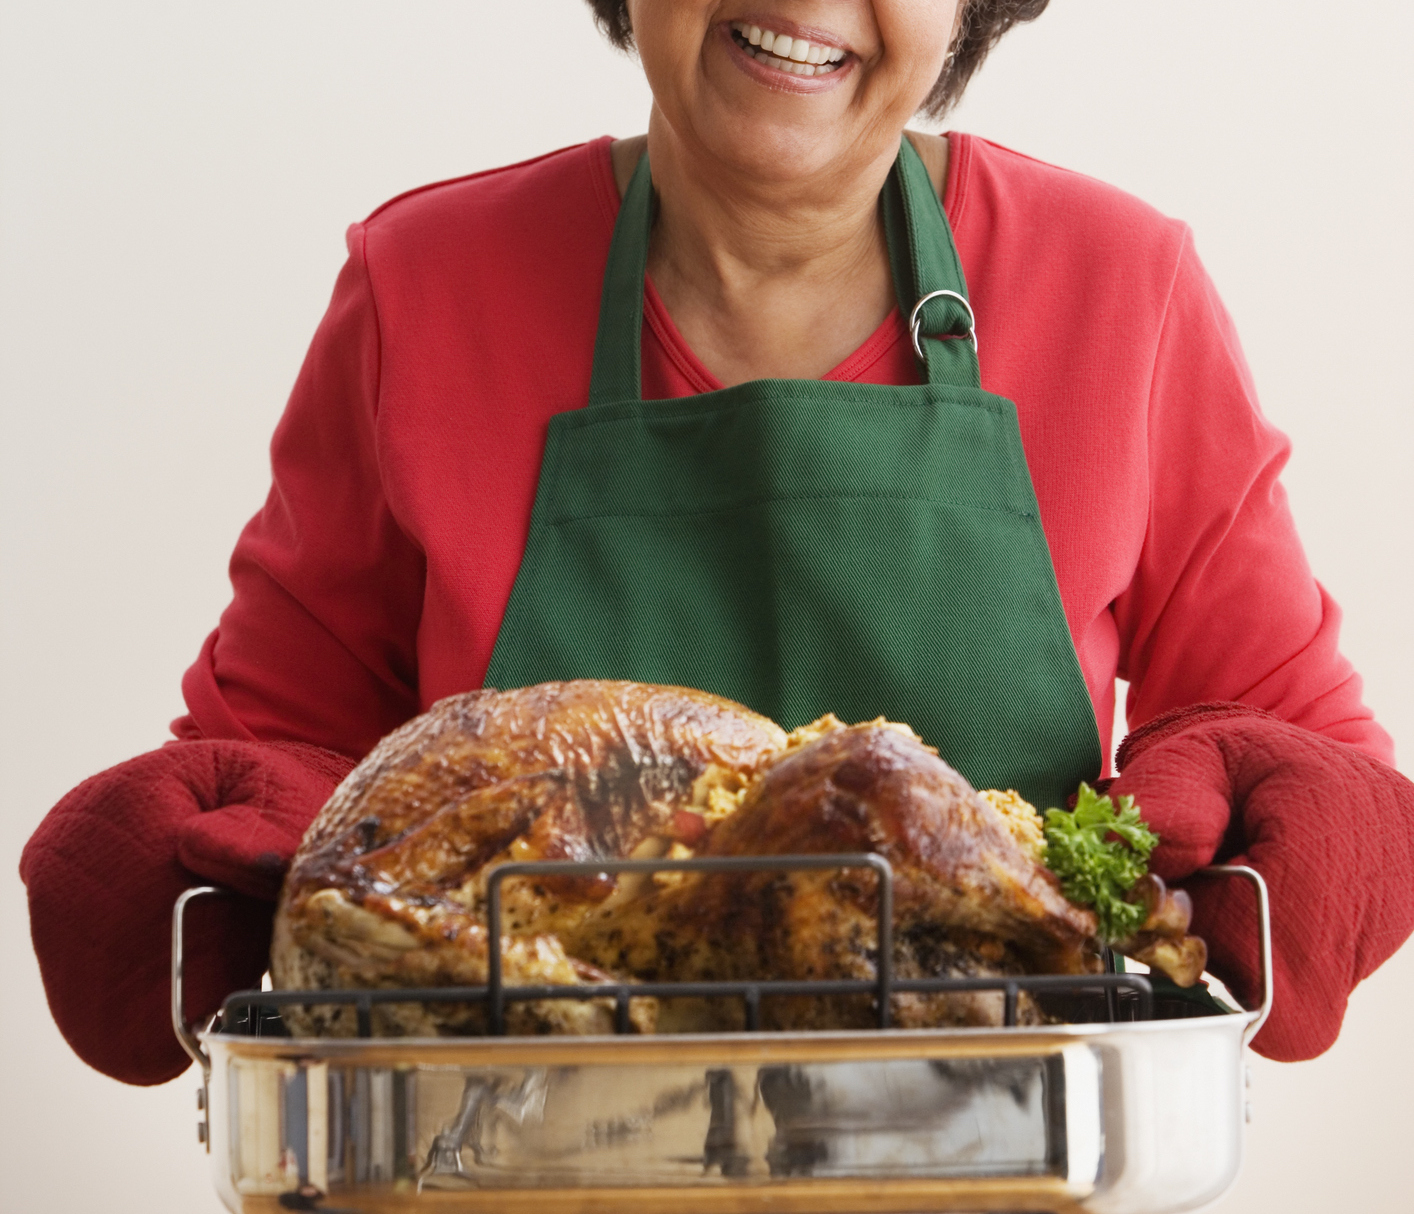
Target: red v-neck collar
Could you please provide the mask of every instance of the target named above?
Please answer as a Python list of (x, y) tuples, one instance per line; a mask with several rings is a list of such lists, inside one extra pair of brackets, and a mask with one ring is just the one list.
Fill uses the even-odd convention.
[[(698, 393), (721, 390), (724, 385), (705, 367), (678, 330), (650, 279), (645, 276), (645, 319), (662, 350), (678, 371)], [(871, 335), (836, 367), (823, 376), (823, 380), (845, 382), (868, 381), (868, 372), (888, 356), (899, 341), (907, 341), (907, 332), (899, 309), (896, 305)]]

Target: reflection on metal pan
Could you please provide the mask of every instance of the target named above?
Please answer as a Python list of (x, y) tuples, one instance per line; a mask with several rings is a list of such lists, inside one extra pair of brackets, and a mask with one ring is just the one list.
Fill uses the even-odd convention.
[(1232, 1184), (1240, 1165), (1244, 1133), (1243, 1049), (1269, 1005), (1259, 1011), (1173, 1020), (981, 1029), (732, 1034), (669, 1038), (292, 1039), (209, 1030), (191, 1038), (206, 1064), (206, 1136), (221, 1198), (239, 1214), (300, 1209), (326, 1212), (483, 1211), (499, 1214), (716, 1214), (955, 1210), (1176, 1214), (1208, 1204)]

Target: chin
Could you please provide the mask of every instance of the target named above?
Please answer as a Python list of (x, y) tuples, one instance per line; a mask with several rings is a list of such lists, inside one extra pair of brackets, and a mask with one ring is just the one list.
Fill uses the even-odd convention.
[[(861, 83), (861, 67), (852, 60), (828, 82), (781, 75), (749, 62), (743, 67), (740, 54), (728, 41), (708, 37), (694, 100), (696, 112), (688, 118), (700, 142), (714, 159), (756, 180), (783, 183), (848, 172), (853, 162), (874, 158), (864, 149), (875, 140), (861, 138), (856, 104)], [(878, 123), (868, 123), (873, 135), (878, 136)]]
[[(658, 108), (678, 135), (728, 172), (756, 182), (786, 184), (832, 177), (845, 180), (891, 151), (879, 115), (860, 114), (867, 72), (853, 56), (827, 78), (793, 76), (771, 70), (744, 56), (720, 27), (707, 35), (700, 54), (689, 67), (680, 59), (674, 72), (671, 57), (641, 47)], [(900, 132), (907, 117), (898, 122)]]
[(787, 182), (842, 171), (859, 151), (859, 143), (852, 133), (846, 114), (833, 107), (796, 108), (796, 98), (774, 98), (758, 87), (751, 90), (758, 95), (719, 95), (691, 121), (700, 145), (720, 163), (759, 181)]

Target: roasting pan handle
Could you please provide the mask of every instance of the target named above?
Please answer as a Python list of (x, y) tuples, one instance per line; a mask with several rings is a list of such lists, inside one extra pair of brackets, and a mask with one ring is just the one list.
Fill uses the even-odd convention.
[(186, 908), (192, 902), (205, 896), (225, 896), (230, 892), (217, 886), (198, 886), (186, 890), (176, 900), (173, 911), (171, 951), (171, 1012), (174, 1031), (182, 1047), (201, 1068), (205, 1078), (210, 1076), (211, 1060), (196, 1034), (186, 1020), (184, 997), (184, 925)]
[(1198, 876), (1234, 876), (1243, 878), (1251, 885), (1257, 900), (1260, 965), (1262, 981), (1262, 1000), (1256, 1011), (1256, 1019), (1248, 1026), (1244, 1035), (1244, 1043), (1249, 1043), (1264, 1024), (1271, 1012), (1274, 996), (1269, 894), (1265, 880), (1255, 869), (1245, 865), (1212, 865), (1198, 871)]

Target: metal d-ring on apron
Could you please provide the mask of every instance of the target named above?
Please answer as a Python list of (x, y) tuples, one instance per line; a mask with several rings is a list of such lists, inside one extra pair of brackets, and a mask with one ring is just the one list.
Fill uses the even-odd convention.
[(682, 399), (643, 401), (640, 372), (643, 289), (654, 201), (647, 158), (641, 160), (621, 206), (605, 276), (588, 406), (552, 418), (525, 552), (488, 670), (487, 686), (511, 687), (574, 678), (624, 679), (699, 687), (740, 701), (791, 729), (831, 710), (848, 722), (884, 717), (910, 724), (977, 787), (1013, 787), (1041, 807), (1063, 805), (1079, 780), (1097, 777), (1102, 758), (1095, 718), (1066, 622), (1012, 403), (982, 390), (965, 283), (942, 206), (916, 153), (905, 139), (881, 200), (896, 288), (927, 378), (917, 387), (797, 380), (761, 380)]

